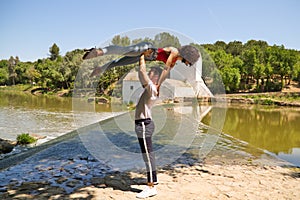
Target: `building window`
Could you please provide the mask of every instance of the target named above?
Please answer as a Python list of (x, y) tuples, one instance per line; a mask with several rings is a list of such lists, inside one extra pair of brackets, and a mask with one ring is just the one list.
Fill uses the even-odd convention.
[(133, 90), (135, 88), (132, 86), (130, 86), (130, 90)]

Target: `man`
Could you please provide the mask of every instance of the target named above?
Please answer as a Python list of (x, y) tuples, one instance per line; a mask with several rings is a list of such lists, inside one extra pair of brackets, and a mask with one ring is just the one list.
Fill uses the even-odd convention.
[(137, 195), (137, 198), (145, 198), (156, 195), (157, 191), (155, 185), (157, 183), (157, 179), (155, 161), (155, 157), (152, 146), (152, 135), (154, 131), (155, 126), (152, 120), (151, 109), (154, 105), (155, 101), (158, 97), (157, 85), (162, 71), (159, 67), (152, 67), (147, 75), (146, 69), (145, 58), (144, 54), (140, 57), (139, 66), (139, 72), (138, 70), (139, 79), (144, 89), (144, 90), (137, 104), (135, 114), (135, 130), (137, 135), (141, 150), (144, 162), (145, 162), (147, 173), (147, 179), (148, 183), (145, 189)]

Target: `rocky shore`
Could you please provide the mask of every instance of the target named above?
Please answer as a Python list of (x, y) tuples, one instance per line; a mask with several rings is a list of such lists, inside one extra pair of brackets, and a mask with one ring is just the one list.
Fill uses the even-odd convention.
[[(97, 200), (116, 199), (135, 199), (136, 194), (142, 190), (146, 181), (145, 176), (145, 172), (132, 169), (128, 171), (120, 171), (112, 169), (107, 164), (96, 159), (87, 151), (76, 132), (74, 132), (60, 140), (52, 142), (52, 144), (47, 146), (41, 146), (39, 150), (30, 153), (30, 150), (26, 152), (28, 154), (18, 155), (15, 161), (10, 161), (10, 165), (3, 168), (3, 162), (0, 162), (0, 166), (2, 169), (0, 173), (0, 199), (93, 199)], [(150, 199), (154, 200), (167, 199), (208, 199), (296, 199), (300, 199), (300, 170), (285, 163), (270, 157), (261, 157), (250, 162), (248, 156), (222, 155), (213, 154), (204, 160), (190, 164), (174, 163), (171, 165), (160, 167), (158, 171), (158, 175), (159, 183), (157, 187), (158, 191), (158, 195)]]
[[(167, 168), (160, 169), (158, 174), (159, 182), (157, 187), (158, 191), (158, 195), (150, 199), (157, 200), (164, 199), (168, 200), (175, 199), (250, 199), (300, 199), (300, 187), (299, 183), (300, 177), (300, 171), (296, 168), (288, 168), (277, 166), (248, 165), (244, 164), (234, 165), (230, 164), (218, 165), (210, 163), (191, 166), (180, 165)], [(21, 165), (10, 170), (9, 181), (3, 182), (4, 176), (8, 176), (8, 171), (1, 173), (1, 179), (0, 199), (93, 199), (97, 200), (116, 199), (120, 199), (124, 200), (135, 199), (136, 194), (142, 190), (146, 181), (144, 173), (134, 172), (115, 172), (104, 176), (100, 173), (103, 166), (100, 163), (88, 158), (78, 160), (58, 161), (50, 163), (51, 167), (47, 167), (39, 165), (28, 171), (29, 166)], [(35, 178), (27, 181), (17, 173), (13, 176), (14, 170), (21, 171), (28, 173)]]

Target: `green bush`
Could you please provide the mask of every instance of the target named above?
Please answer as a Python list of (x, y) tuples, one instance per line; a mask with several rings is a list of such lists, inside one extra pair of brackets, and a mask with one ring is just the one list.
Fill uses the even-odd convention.
[(29, 133), (23, 133), (17, 136), (17, 144), (21, 145), (34, 143), (38, 140), (36, 139), (28, 134)]

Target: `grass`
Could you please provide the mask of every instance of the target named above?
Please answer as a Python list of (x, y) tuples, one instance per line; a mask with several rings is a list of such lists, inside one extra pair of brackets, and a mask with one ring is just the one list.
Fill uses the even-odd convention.
[(254, 99), (255, 102), (257, 102), (259, 101), (266, 104), (266, 105), (270, 105), (272, 101), (278, 101), (289, 102), (293, 102), (300, 103), (300, 94), (298, 93), (281, 93), (275, 94), (269, 93), (271, 94), (255, 94), (242, 96), (240, 97)]
[(17, 136), (17, 144), (22, 145), (31, 144), (36, 142), (38, 140), (36, 139), (28, 134), (29, 133), (23, 133)]

